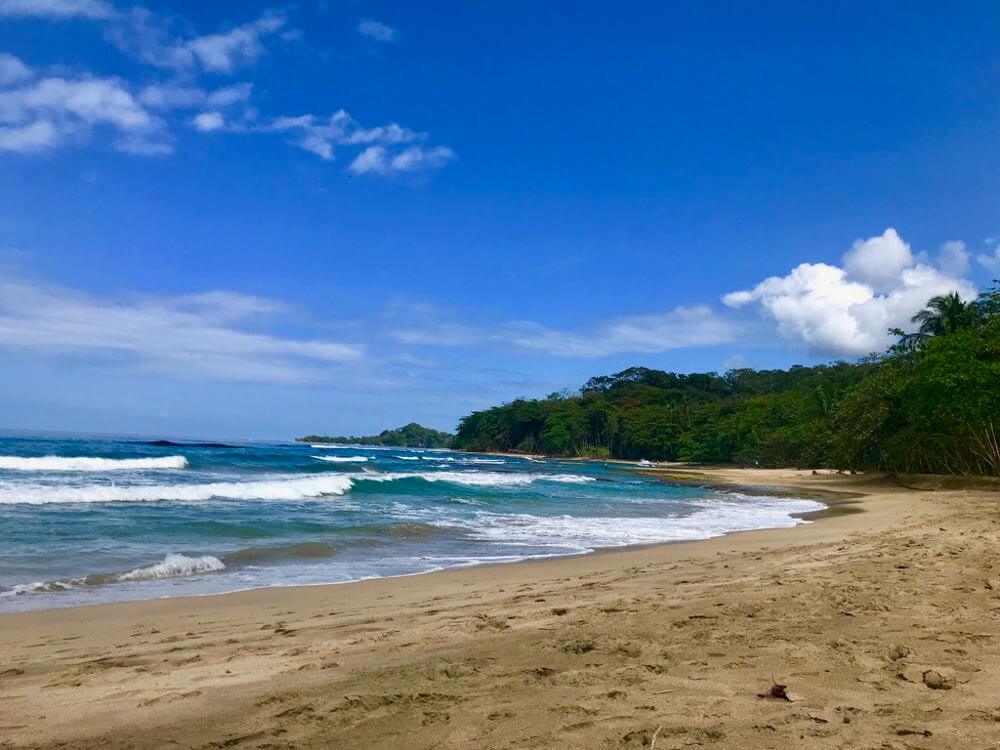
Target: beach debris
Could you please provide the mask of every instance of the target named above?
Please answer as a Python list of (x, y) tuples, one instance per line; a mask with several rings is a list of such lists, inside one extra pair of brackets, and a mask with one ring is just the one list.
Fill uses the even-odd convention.
[(654, 732), (651, 739), (650, 744), (650, 750), (655, 750), (656, 742), (659, 734), (662, 729), (662, 725), (659, 725)]
[(923, 672), (922, 679), (924, 684), (929, 688), (937, 690), (951, 690), (955, 685), (955, 680), (952, 676), (942, 674), (936, 670), (928, 670)]
[(563, 616), (568, 613), (569, 609), (564, 607), (556, 607), (551, 610), (552, 614), (558, 616)]
[(890, 647), (888, 654), (889, 660), (896, 661), (908, 657), (912, 652), (910, 648), (904, 645), (896, 644)]
[(932, 736), (932, 731), (927, 729), (920, 729), (903, 728), (896, 730), (896, 736), (919, 736), (927, 738)]
[(772, 685), (769, 691), (764, 693), (759, 693), (757, 697), (764, 698), (771, 698), (783, 700), (790, 702), (796, 702), (802, 699), (797, 694), (791, 693), (787, 690), (787, 685), (779, 683), (772, 677)]

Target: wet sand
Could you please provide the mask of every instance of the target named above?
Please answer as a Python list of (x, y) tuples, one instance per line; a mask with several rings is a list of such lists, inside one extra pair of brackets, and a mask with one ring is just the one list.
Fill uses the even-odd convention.
[[(814, 476), (808, 471), (700, 470), (691, 480), (841, 493), (830, 511), (797, 528), (738, 533), (716, 539), (350, 584), (250, 591), (213, 597), (160, 600), (0, 616), (0, 748), (625, 748), (996, 748), (1000, 742), (1000, 496), (995, 489), (920, 489), (862, 477)], [(786, 685), (787, 699), (771, 695), (774, 682)]]

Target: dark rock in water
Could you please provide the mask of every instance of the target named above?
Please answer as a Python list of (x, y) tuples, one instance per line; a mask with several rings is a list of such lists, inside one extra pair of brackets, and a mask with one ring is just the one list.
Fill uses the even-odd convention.
[(163, 439), (149, 441), (144, 444), (155, 447), (186, 447), (209, 448), (235, 448), (236, 446), (221, 443), (207, 442), (179, 442)]

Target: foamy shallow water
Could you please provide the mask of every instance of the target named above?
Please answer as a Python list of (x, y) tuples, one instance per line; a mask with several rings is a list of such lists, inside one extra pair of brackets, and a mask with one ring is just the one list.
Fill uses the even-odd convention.
[(733, 531), (792, 526), (805, 521), (797, 516), (825, 507), (816, 501), (754, 496), (663, 483), (615, 465), (478, 456), (448, 452), (278, 443), (203, 443), (125, 438), (0, 435), (0, 611), (15, 611), (144, 598), (217, 593), (255, 587), (329, 583), (425, 572), (444, 568), (588, 552), (600, 548), (708, 538)]

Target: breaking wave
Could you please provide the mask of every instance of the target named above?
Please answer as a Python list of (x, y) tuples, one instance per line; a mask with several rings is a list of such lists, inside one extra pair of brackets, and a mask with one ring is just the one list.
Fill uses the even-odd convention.
[(92, 485), (80, 487), (20, 486), (0, 490), (0, 504), (29, 504), (33, 505), (71, 503), (178, 501), (205, 501), (213, 498), (247, 500), (299, 500), (330, 495), (342, 495), (352, 487), (351, 477), (339, 475), (322, 474), (307, 476), (290, 480), (268, 480), (241, 482), (217, 482), (201, 484), (154, 485)]
[(512, 473), (470, 471), (466, 472), (454, 471), (442, 471), (438, 472), (390, 473), (381, 475), (371, 474), (363, 476), (365, 480), (386, 482), (403, 479), (418, 478), (431, 483), (439, 482), (480, 487), (508, 487), (528, 485), (538, 481), (575, 484), (581, 484), (597, 481), (592, 477), (572, 474)]
[(138, 484), (69, 486), (17, 485), (0, 488), (0, 505), (26, 504), (30, 505), (88, 503), (175, 501), (194, 502), (216, 499), (291, 501), (345, 495), (357, 481), (382, 483), (408, 479), (418, 479), (433, 483), (440, 482), (473, 487), (512, 487), (528, 485), (537, 481), (558, 483), (581, 484), (597, 481), (593, 477), (571, 474), (563, 474), (442, 471), (438, 472), (339, 474), (308, 475), (293, 479), (278, 479), (236, 482), (216, 482), (199, 484), (147, 485)]
[(162, 562), (152, 565), (135, 569), (117, 576), (115, 580), (120, 581), (136, 581), (188, 576), (200, 573), (223, 571), (226, 566), (222, 561), (213, 556), (189, 557), (179, 554), (167, 554)]
[(312, 456), (313, 459), (333, 463), (363, 463), (368, 462), (368, 458), (364, 456)]
[(0, 456), (0, 470), (33, 471), (70, 471), (74, 472), (157, 469), (182, 469), (187, 467), (189, 461), (183, 456), (176, 456), (124, 459), (118, 459), (87, 457), (66, 457), (49, 455), (41, 457)]
[(146, 581), (180, 577), (187, 577), (203, 573), (219, 572), (226, 569), (226, 565), (214, 556), (189, 557), (181, 554), (168, 553), (161, 562), (122, 573), (97, 574), (44, 582), (35, 582), (15, 585), (2, 594), (8, 596), (15, 596), (36, 593), (55, 593), (122, 582)]

